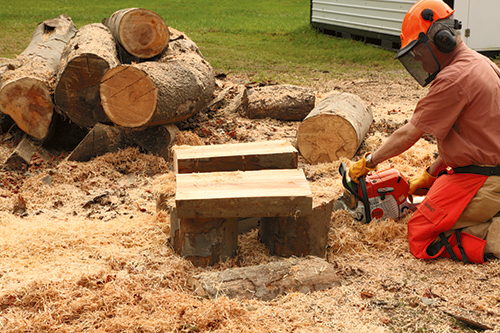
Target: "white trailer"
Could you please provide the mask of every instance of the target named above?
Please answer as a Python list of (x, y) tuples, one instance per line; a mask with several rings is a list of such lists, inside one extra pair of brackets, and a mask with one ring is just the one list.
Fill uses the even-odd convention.
[[(344, 38), (350, 38), (381, 46), (388, 49), (400, 49), (400, 31), (402, 22), (406, 13), (417, 0), (311, 0), (310, 22), (313, 27), (324, 33)], [(500, 13), (500, 0), (442, 0), (454, 9), (456, 18), (463, 22), (462, 34), (465, 42), (472, 49), (483, 52), (500, 52), (500, 34), (496, 33), (500, 28), (500, 21), (498, 17)]]

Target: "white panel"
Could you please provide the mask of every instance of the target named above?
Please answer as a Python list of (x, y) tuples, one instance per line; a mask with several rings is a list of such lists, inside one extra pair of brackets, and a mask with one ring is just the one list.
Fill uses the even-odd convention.
[[(455, 0), (455, 18), (462, 20), (463, 24), (462, 35), (466, 44), (471, 48), (480, 51), (493, 51), (500, 50), (500, 21), (499, 17), (500, 9), (500, 1), (496, 0)], [(470, 37), (465, 37), (466, 28), (470, 30)]]
[(402, 21), (407, 11), (415, 2), (415, 0), (313, 0), (312, 5), (312, 22), (320, 23), (349, 28), (363, 30), (390, 35), (399, 36)]

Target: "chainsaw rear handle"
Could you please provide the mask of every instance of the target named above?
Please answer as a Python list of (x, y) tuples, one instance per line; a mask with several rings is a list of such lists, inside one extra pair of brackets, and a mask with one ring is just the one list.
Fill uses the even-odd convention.
[(344, 187), (351, 193), (355, 196), (355, 198), (362, 202), (364, 205), (366, 223), (370, 223), (372, 219), (371, 217), (370, 208), (367, 189), (366, 185), (365, 176), (359, 176), (359, 188), (360, 186), (362, 196), (358, 195), (360, 194), (352, 188), (347, 181), (347, 172), (345, 164), (342, 161), (339, 167), (339, 172), (342, 177), (342, 182)]

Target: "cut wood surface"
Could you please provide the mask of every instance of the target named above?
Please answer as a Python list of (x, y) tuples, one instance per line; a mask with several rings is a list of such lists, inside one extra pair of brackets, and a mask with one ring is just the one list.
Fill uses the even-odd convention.
[(130, 65), (121, 65), (109, 70), (103, 77), (101, 85), (101, 98), (104, 111), (112, 122), (123, 127), (136, 127), (151, 126), (177, 122), (190, 117), (203, 109), (211, 98), (215, 82), (213, 70), (209, 64), (197, 55), (187, 55), (183, 58), (171, 60), (165, 63), (159, 62), (147, 62)]
[(267, 169), (292, 169), (297, 168), (298, 162), (298, 152), (291, 144), (284, 140), (269, 141), (203, 146), (177, 146), (173, 148), (174, 168), (176, 173), (208, 172), (223, 171), (235, 171), (239, 170), (243, 171)]
[(99, 122), (104, 123), (110, 122), (101, 105), (99, 89), (101, 78), (107, 70), (120, 64), (117, 56), (116, 43), (109, 29), (100, 22), (82, 26), (66, 46), (62, 54), (57, 77), (54, 97), (57, 111), (67, 117), (78, 126), (91, 127)]
[(142, 8), (127, 8), (115, 12), (108, 18), (103, 20), (103, 24), (109, 27), (114, 37), (124, 50), (130, 54), (139, 58), (146, 59), (151, 58), (158, 55), (164, 51), (168, 44), (170, 39), (169, 30), (163, 18), (156, 13)]
[(315, 164), (335, 161), (343, 157), (350, 159), (353, 157), (369, 129), (373, 119), (371, 108), (357, 95), (346, 93), (335, 93), (321, 100), (318, 104), (303, 121), (299, 126), (297, 133), (297, 143), (300, 154), (311, 164)]
[(44, 21), (35, 28), (30, 44), (14, 61), (7, 66), (7, 70), (0, 73), (0, 111), (9, 115), (24, 132), (39, 140), (47, 138), (54, 109), (49, 81), (56, 73), (63, 49), (77, 31), (70, 17), (62, 15), (57, 18)]
[(251, 119), (256, 119), (269, 117), (275, 119), (289, 121), (302, 121), (311, 111), (315, 105), (315, 93), (310, 89), (292, 85), (268, 85), (270, 86), (259, 87), (247, 89), (247, 98), (244, 112), (245, 116)]
[(181, 174), (176, 174), (177, 190), (175, 199), (178, 217), (192, 218), (215, 217), (250, 217), (273, 216), (297, 216), (303, 214), (310, 214), (312, 210), (312, 194), (308, 183), (302, 170), (268, 170)]
[(163, 157), (169, 163), (171, 156), (171, 150), (177, 134), (179, 133), (179, 129), (174, 124), (169, 124), (167, 125), (161, 125), (149, 127), (143, 130), (131, 131), (125, 131), (124, 136), (127, 143), (132, 146), (138, 146), (143, 151), (158, 156)]
[(110, 152), (114, 152), (122, 148), (126, 147), (124, 142), (123, 131), (116, 127), (98, 123), (92, 128), (76, 148), (71, 153), (66, 159), (70, 161), (88, 161), (94, 157)]
[(19, 143), (14, 151), (7, 158), (3, 163), (3, 167), (9, 170), (22, 170), (28, 166), (31, 162), (32, 158), (37, 155), (41, 158), (46, 160), (50, 158), (50, 154), (38, 144), (29, 139), (30, 138), (25, 135)]
[(260, 299), (266, 301), (272, 300), (278, 296), (294, 292), (309, 293), (340, 286), (341, 284), (334, 265), (321, 258), (313, 257), (307, 257), (283, 260), (255, 266), (228, 269), (221, 272), (207, 272), (192, 277), (187, 281), (198, 296), (207, 296), (213, 299), (220, 297), (227, 297), (233, 299)]

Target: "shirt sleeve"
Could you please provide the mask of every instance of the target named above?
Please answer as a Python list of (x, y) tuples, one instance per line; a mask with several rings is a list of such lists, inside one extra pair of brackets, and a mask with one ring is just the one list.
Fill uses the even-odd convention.
[(461, 85), (453, 80), (445, 78), (439, 79), (439, 75), (433, 83), (427, 95), (418, 102), (413, 115), (410, 121), (414, 126), (434, 136), (439, 139), (444, 139), (447, 135), (454, 124), (469, 101), (466, 91)]

